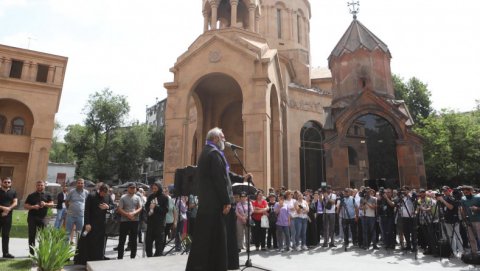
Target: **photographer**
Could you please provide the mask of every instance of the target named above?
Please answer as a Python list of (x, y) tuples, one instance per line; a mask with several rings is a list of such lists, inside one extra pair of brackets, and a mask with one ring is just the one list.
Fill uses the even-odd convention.
[(379, 191), (379, 198), (377, 202), (377, 213), (380, 219), (381, 226), (382, 232), (382, 239), (384, 243), (386, 249), (395, 249), (395, 236), (394, 232), (395, 220), (395, 204), (392, 197), (392, 189), (384, 189), (382, 186)]
[(467, 223), (468, 227), (467, 230), (468, 238), (473, 254), (476, 254), (478, 251), (478, 242), (480, 234), (480, 197), (473, 196), (473, 187), (469, 186), (463, 186), (462, 188), (464, 196), (463, 196), (461, 201), (462, 205), (462, 214)]
[(377, 199), (373, 196), (374, 191), (367, 187), (366, 187), (363, 193), (361, 201), (361, 207), (364, 212), (362, 223), (363, 233), (363, 248), (367, 251), (371, 243), (373, 243), (373, 249), (378, 249), (375, 237), (376, 231), (375, 227), (376, 223), (376, 217)]
[(461, 239), (460, 234), (460, 229), (459, 208), (460, 202), (453, 197), (452, 194), (453, 190), (447, 186), (442, 187), (443, 194), (436, 194), (437, 204), (440, 211), (443, 215), (443, 222), (446, 232), (445, 238), (449, 241), (453, 252), (457, 255), (463, 253), (463, 248)]
[(427, 255), (432, 254), (433, 236), (433, 230), (434, 230), (432, 225), (433, 221), (433, 217), (432, 212), (433, 203), (431, 198), (426, 197), (426, 191), (423, 189), (419, 189), (419, 196), (418, 203), (417, 212), (419, 216), (419, 233), (418, 240), (420, 247), (424, 250), (424, 254)]
[(351, 230), (352, 236), (352, 241), (354, 245), (358, 243), (357, 237), (356, 224), (355, 224), (358, 220), (358, 209), (355, 203), (355, 200), (353, 196), (353, 192), (350, 188), (345, 188), (344, 194), (340, 194), (340, 199), (337, 205), (338, 215), (342, 214), (342, 222), (344, 237), (344, 248), (346, 252), (349, 242), (349, 233)]
[(398, 223), (402, 223), (402, 227), (405, 241), (407, 246), (403, 250), (409, 250), (413, 251), (416, 249), (417, 241), (414, 237), (414, 233), (415, 217), (416, 216), (415, 211), (414, 204), (416, 200), (416, 194), (411, 192), (409, 187), (405, 186), (399, 193), (398, 206), (401, 217), (401, 221)]
[[(324, 223), (323, 227), (324, 231), (324, 242), (322, 247), (336, 247), (334, 243), (334, 237), (336, 209), (335, 203), (336, 199), (336, 195), (332, 193), (331, 186), (326, 186), (326, 190), (323, 194), (324, 217), (323, 221)], [(330, 243), (327, 242), (330, 238)]]

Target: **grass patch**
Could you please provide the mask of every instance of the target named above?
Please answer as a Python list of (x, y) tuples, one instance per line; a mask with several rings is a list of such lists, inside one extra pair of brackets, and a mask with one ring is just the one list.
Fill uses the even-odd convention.
[(14, 210), (13, 212), (12, 229), (11, 227), (10, 237), (13, 238), (28, 238), (28, 228), (27, 219), (28, 211), (24, 210)]
[(28, 259), (14, 259), (12, 260), (0, 260), (0, 270), (5, 271), (9, 271), (13, 270), (18, 271), (30, 271), (32, 267), (32, 260)]
[[(27, 221), (28, 211), (26, 210), (19, 210), (15, 209), (13, 212), (12, 225), (10, 236), (12, 238), (28, 238), (28, 225)], [(47, 214), (47, 218), (53, 216), (53, 214), (51, 208), (50, 207)]]

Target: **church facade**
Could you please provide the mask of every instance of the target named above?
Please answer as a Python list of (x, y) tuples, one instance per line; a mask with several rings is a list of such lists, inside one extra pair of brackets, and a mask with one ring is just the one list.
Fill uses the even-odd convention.
[[(325, 184), (335, 187), (360, 186), (368, 180), (382, 180), (394, 186), (409, 185), (417, 187), (426, 183), (421, 139), (410, 131), (413, 122), (403, 101), (395, 101), (390, 66), (390, 53), (387, 46), (355, 18), (329, 57), (329, 69), (310, 69), (310, 20), (312, 11), (308, 0), (202, 0), (204, 31), (177, 61), (171, 70), (175, 80), (164, 85), (168, 94), (165, 114), (166, 134), (164, 176), (166, 183), (173, 183), (176, 169), (195, 164), (204, 144), (206, 132), (216, 126), (222, 128), (228, 141), (245, 148), (238, 153), (241, 161), (254, 176), (256, 187), (263, 189), (283, 186), (293, 189), (316, 189)], [(229, 149), (225, 153), (233, 171), (242, 174), (242, 169)]]

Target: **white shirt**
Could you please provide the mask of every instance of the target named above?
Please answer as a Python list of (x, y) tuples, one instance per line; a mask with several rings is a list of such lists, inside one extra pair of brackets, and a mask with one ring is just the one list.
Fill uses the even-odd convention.
[[(336, 212), (336, 204), (335, 206), (336, 195), (332, 193), (333, 194), (331, 194), (327, 196), (328, 200), (333, 200), (335, 202), (333, 203), (332, 204), (332, 205), (330, 209), (327, 209), (325, 208), (325, 212), (328, 214), (335, 214)], [(324, 201), (325, 203), (324, 208), (325, 206), (326, 208), (327, 201), (325, 198)]]
[(291, 219), (297, 217), (297, 213), (294, 207), (295, 207), (295, 203), (296, 201), (295, 199), (291, 199), (289, 200), (285, 200), (284, 203), (287, 207), (289, 211)]

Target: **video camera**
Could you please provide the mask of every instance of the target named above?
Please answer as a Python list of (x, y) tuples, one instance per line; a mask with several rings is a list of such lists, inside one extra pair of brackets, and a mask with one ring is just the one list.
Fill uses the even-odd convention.
[(380, 187), (379, 190), (379, 194), (382, 198), (384, 196), (385, 192), (385, 188), (384, 187)]
[(453, 189), (452, 193), (452, 197), (453, 197), (455, 201), (461, 201), (462, 197), (463, 197), (463, 193), (460, 189), (456, 188), (454, 189)]

